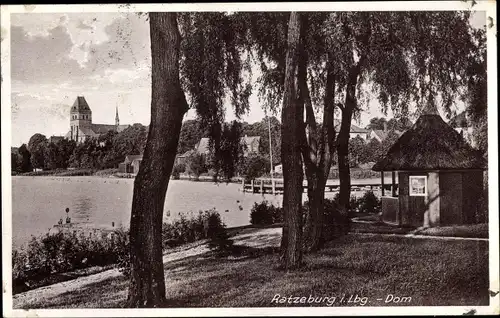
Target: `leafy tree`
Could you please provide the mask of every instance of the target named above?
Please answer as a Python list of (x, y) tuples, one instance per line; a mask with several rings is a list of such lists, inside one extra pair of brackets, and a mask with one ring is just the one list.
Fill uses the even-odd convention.
[(72, 140), (62, 139), (64, 140), (60, 140), (57, 144), (58, 160), (57, 166), (60, 168), (67, 168), (69, 165), (70, 158), (73, 152), (76, 147), (76, 141)]
[(243, 159), (240, 169), (240, 174), (245, 177), (245, 181), (250, 181), (260, 177), (269, 171), (269, 161), (265, 157), (258, 154), (254, 154), (252, 153)]
[(364, 141), (361, 137), (357, 136), (355, 138), (351, 138), (349, 141), (349, 148), (350, 154), (349, 152), (350, 166), (353, 167), (357, 167), (362, 160), (364, 148), (365, 148), (365, 143)]
[(388, 123), (386, 119), (387, 118), (382, 117), (380, 118), (376, 117), (370, 119), (370, 122), (366, 128), (368, 129), (379, 130), (383, 130), (387, 127), (388, 129)]
[(37, 133), (30, 138), (28, 145), (28, 149), (31, 154), (31, 163), (33, 168), (44, 169), (45, 167), (45, 149), (48, 142), (46, 136), (41, 134)]
[(191, 151), (188, 155), (186, 159), (186, 172), (190, 175), (194, 175), (195, 179), (195, 180), (199, 180), (199, 176), (203, 173), (205, 173), (208, 171), (206, 163), (206, 156), (195, 151)]
[[(226, 181), (229, 181), (236, 173), (237, 167), (240, 161), (242, 160), (244, 151), (244, 146), (241, 141), (241, 136), (242, 124), (234, 120), (231, 124), (224, 123), (219, 134), (212, 134), (213, 138), (209, 144), (210, 148), (209, 160), (210, 164), (209, 163), (210, 168), (214, 170), (215, 174), (214, 179), (217, 180), (219, 174), (223, 175)], [(218, 124), (214, 127), (220, 127)]]
[[(211, 127), (224, 121), (224, 107), (223, 102), (228, 91), (238, 119), (248, 108), (248, 101), (251, 86), (244, 81), (243, 70), (250, 69), (249, 64), (242, 63), (240, 55), (240, 39), (235, 36), (235, 27), (226, 12), (192, 12), (188, 13), (163, 12), (149, 14), (152, 63), (152, 88), (151, 121), (143, 158), (139, 171), (135, 179), (130, 226), (130, 259), (131, 267), (129, 288), (127, 302), (127, 307), (160, 307), (165, 301), (165, 288), (162, 255), (162, 221), (165, 198), (178, 146), (183, 117), (190, 106), (196, 109), (202, 127)], [(183, 89), (188, 93), (190, 105), (188, 105)]]
[(390, 131), (398, 130), (397, 131), (403, 132), (411, 128), (412, 127), (412, 123), (407, 117), (403, 117), (399, 119), (395, 118), (391, 118), (387, 123), (387, 129)]
[(179, 139), (179, 144), (177, 152), (179, 154), (183, 154), (188, 151), (193, 149), (202, 137), (207, 137), (208, 135), (201, 127), (199, 120), (187, 120), (183, 122)]
[(44, 149), (44, 164), (46, 169), (51, 170), (59, 168), (58, 155), (58, 148), (56, 144), (52, 142), (48, 143), (47, 143), (45, 148)]
[(14, 172), (19, 172), (20, 161), (20, 157), (18, 153), (16, 152), (11, 152), (11, 171)]
[(394, 143), (399, 139), (399, 135), (393, 131), (390, 131), (385, 139), (382, 141), (381, 146), (380, 155), (379, 160), (383, 158), (387, 153)]
[(269, 146), (269, 126), (270, 124), (271, 136), (271, 145), (273, 160), (273, 166), (281, 164), (281, 124), (278, 119), (274, 116), (269, 116), (271, 117), (263, 118), (260, 122), (256, 122), (252, 124), (243, 123), (243, 131), (242, 135), (255, 136), (260, 136), (260, 140), (259, 153), (268, 158), (270, 149)]
[(382, 146), (381, 142), (374, 138), (372, 138), (366, 145), (364, 148), (364, 151), (362, 156), (361, 163), (376, 162), (384, 155), (383, 153)]
[(478, 149), (486, 154), (488, 149), (488, 133), (487, 102), (487, 76), (486, 53), (486, 34), (485, 29), (473, 29), (471, 31), (476, 44), (477, 50), (472, 53), (466, 68), (466, 77), (467, 93), (462, 96), (462, 100), (466, 103), (466, 111), (472, 123), (473, 131), (473, 138)]
[(31, 159), (31, 155), (27, 148), (26, 144), (23, 144), (19, 147), (18, 152), (20, 157), (19, 160), (19, 167), (18, 165), (19, 172), (25, 172), (32, 171)]
[[(321, 145), (335, 142), (341, 182), (339, 204), (342, 215), (346, 217), (350, 202), (349, 136), (352, 119), (357, 117), (368, 96), (368, 87), (379, 101), (385, 113), (390, 107), (397, 118), (407, 118), (409, 113), (408, 105), (412, 102), (420, 105), (439, 100), (446, 112), (464, 87), (464, 71), (468, 57), (476, 49), (470, 31), (469, 12), (361, 12), (307, 13), (306, 50), (301, 57), (307, 64), (307, 86), (302, 76), (300, 83), (304, 94), (305, 122), (303, 126), (307, 131), (302, 154), (306, 168), (306, 176), (319, 176), (317, 160), (321, 163), (331, 161), (320, 158), (334, 157), (330, 152), (323, 152)], [(252, 47), (257, 53), (263, 76), (259, 77), (260, 93), (268, 107), (276, 107), (283, 97), (286, 60), (285, 55), (289, 13), (240, 14), (251, 20), (248, 24)], [(337, 136), (332, 128), (332, 134), (326, 134), (328, 125), (314, 125), (310, 104), (318, 106), (321, 101), (325, 105), (332, 105), (340, 111), (341, 122)], [(313, 206), (321, 207), (322, 195), (321, 191), (322, 179), (316, 188), (312, 182), (308, 193), (316, 198), (309, 199)], [(309, 249), (317, 248), (321, 231), (314, 227), (306, 227), (307, 241), (311, 241)], [(309, 211), (310, 222), (319, 226), (321, 218), (320, 208)], [(321, 143), (317, 136), (326, 137), (327, 142)], [(332, 115), (322, 116), (329, 120), (336, 113), (332, 109)], [(328, 171), (328, 165), (323, 165), (319, 171)], [(307, 102), (309, 91), (312, 103)], [(307, 177), (313, 181), (321, 178)], [(332, 98), (327, 97), (334, 91)], [(330, 99), (334, 102), (324, 103)]]

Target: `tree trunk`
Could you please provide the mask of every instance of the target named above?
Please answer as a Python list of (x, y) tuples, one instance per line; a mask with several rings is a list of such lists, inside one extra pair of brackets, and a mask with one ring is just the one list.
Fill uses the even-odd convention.
[(329, 240), (329, 235), (324, 231), (325, 227), (324, 219), (324, 196), (325, 188), (331, 166), (333, 156), (335, 151), (334, 142), (335, 138), (334, 119), (334, 98), (335, 78), (333, 64), (333, 55), (330, 53), (327, 65), (327, 79), (325, 89), (323, 119), (323, 124), (320, 131), (317, 131), (314, 115), (308, 92), (307, 83), (303, 81), (305, 96), (305, 103), (307, 117), (306, 121), (309, 133), (306, 139), (305, 134), (305, 130), (303, 140), (307, 143), (303, 149), (303, 156), (306, 167), (306, 174), (308, 182), (308, 191), (309, 213), (306, 217), (306, 224), (304, 230), (304, 248), (306, 252), (311, 252), (319, 250), (325, 241)]
[(326, 180), (323, 177), (321, 173), (317, 174), (312, 173), (307, 176), (308, 184), (308, 214), (306, 217), (306, 223), (304, 229), (304, 248), (306, 252), (313, 252), (319, 250), (325, 241), (325, 238), (323, 233), (324, 223), (324, 196)]
[(176, 154), (183, 117), (188, 108), (179, 80), (179, 47), (181, 39), (176, 20), (176, 13), (165, 13), (149, 13), (150, 25), (152, 64), (152, 89), (151, 122), (143, 159), (134, 183), (134, 187), (130, 228), (130, 251), (131, 273), (127, 303), (127, 307), (158, 307), (165, 304), (165, 286), (161, 237), (165, 197)]
[(350, 206), (350, 199), (351, 185), (349, 161), (349, 145), (350, 131), (352, 116), (357, 104), (356, 97), (356, 89), (358, 74), (359, 76), (360, 63), (350, 68), (349, 73), (344, 107), (342, 109), (342, 115), (341, 126), (337, 142), (338, 163), (340, 187), (339, 198), (340, 215), (346, 226), (342, 229), (345, 233), (348, 229), (348, 213)]
[(283, 168), (284, 188), (283, 204), (284, 216), (284, 222), (280, 258), (282, 266), (286, 269), (291, 269), (299, 267), (302, 262), (302, 202), (303, 172), (301, 158), (300, 130), (304, 128), (301, 118), (303, 118), (303, 103), (300, 98), (297, 75), (301, 41), (302, 23), (300, 14), (296, 12), (292, 12), (290, 16), (288, 31), (288, 47), (286, 57), (286, 63), (282, 117), (282, 136), (281, 151)]

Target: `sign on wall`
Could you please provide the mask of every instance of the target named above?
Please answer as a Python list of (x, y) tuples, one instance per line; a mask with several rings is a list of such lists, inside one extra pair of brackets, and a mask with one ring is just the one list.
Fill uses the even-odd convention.
[(427, 194), (427, 176), (410, 176), (409, 179), (409, 195), (412, 196), (426, 196)]

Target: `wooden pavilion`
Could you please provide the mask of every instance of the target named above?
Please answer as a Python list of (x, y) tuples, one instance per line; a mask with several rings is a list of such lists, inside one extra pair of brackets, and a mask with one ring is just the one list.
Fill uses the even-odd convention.
[(392, 196), (386, 196), (382, 193), (382, 217), (384, 222), (395, 224), (400, 226), (431, 227), (443, 225), (476, 223), (481, 222), (476, 215), (477, 204), (483, 192), (483, 173), (486, 168), (486, 161), (480, 152), (474, 149), (464, 140), (462, 136), (444, 121), (439, 114), (435, 105), (430, 103), (410, 130), (405, 132), (389, 150), (385, 157), (374, 165), (372, 170), (381, 172), (382, 184), (384, 183), (384, 171), (392, 171), (392, 181), (394, 185), (394, 175), (398, 172), (398, 193), (393, 190)]

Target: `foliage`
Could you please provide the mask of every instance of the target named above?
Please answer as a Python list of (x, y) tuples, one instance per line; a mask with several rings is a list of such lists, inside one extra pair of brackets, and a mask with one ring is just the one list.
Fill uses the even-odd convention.
[(193, 149), (202, 137), (207, 137), (208, 133), (203, 131), (201, 128), (201, 123), (197, 120), (187, 120), (183, 122), (179, 138), (179, 143), (177, 153), (179, 154), (183, 154), (188, 151)]
[(255, 136), (259, 136), (260, 138), (259, 153), (263, 154), (267, 158), (269, 155), (269, 124), (271, 129), (271, 142), (272, 146), (273, 166), (281, 164), (281, 123), (275, 116), (271, 116), (267, 118), (263, 118), (260, 122), (256, 122), (252, 124), (249, 124), (245, 122), (242, 124), (243, 129), (242, 135)]
[(284, 222), (283, 221), (283, 213), (282, 208), (276, 207), (271, 203), (267, 201), (263, 201), (259, 203), (254, 203), (250, 213), (250, 223), (254, 225), (270, 225)]
[(370, 119), (370, 121), (366, 128), (376, 130), (384, 130), (389, 131), (391, 130), (404, 131), (411, 128), (412, 124), (410, 120), (406, 117), (396, 118), (392, 118), (388, 120), (384, 117), (375, 117)]
[(186, 170), (186, 165), (183, 163), (178, 163), (176, 164), (175, 164), (172, 170), (172, 175), (173, 179), (179, 180), (178, 179), (180, 178), (180, 173), (184, 173)]
[(32, 171), (31, 158), (31, 154), (27, 148), (26, 144), (23, 144), (19, 147), (18, 152), (20, 157), (18, 161), (17, 171), (21, 172), (25, 172)]
[(244, 44), (236, 31), (238, 27), (226, 12), (190, 12), (177, 15), (182, 40), (181, 49), (180, 71), (184, 89), (189, 97), (192, 106), (196, 110), (202, 129), (209, 130), (209, 139), (217, 138), (217, 127), (221, 127), (224, 120), (224, 103), (227, 92), (229, 97), (237, 119), (249, 109), (248, 101), (251, 91), (249, 79), (245, 80), (246, 75), (250, 75), (251, 67), (248, 59), (244, 61), (241, 49)]
[(209, 140), (210, 151), (208, 160), (210, 168), (214, 171), (215, 176), (222, 174), (227, 181), (231, 180), (236, 174), (238, 164), (240, 163), (243, 158), (244, 150), (244, 146), (241, 141), (241, 123), (234, 121), (230, 124), (225, 123), (220, 127), (216, 124), (213, 129), (219, 132), (212, 132), (212, 139)]
[(363, 139), (361, 137), (357, 136), (355, 138), (351, 138), (349, 141), (349, 152), (350, 166), (352, 167), (356, 167), (362, 162), (366, 162), (364, 157), (362, 156), (365, 154), (363, 151), (365, 147), (365, 143)]
[(366, 191), (362, 197), (356, 200), (357, 210), (357, 212), (362, 213), (373, 213), (377, 214), (381, 212), (381, 200), (371, 191)]
[(28, 145), (28, 149), (31, 154), (31, 163), (34, 168), (41, 169), (45, 169), (45, 156), (44, 151), (48, 141), (44, 135), (37, 133), (32, 136), (29, 141)]
[(230, 250), (233, 245), (233, 240), (230, 239), (226, 229), (226, 226), (221, 219), (220, 214), (214, 210), (210, 210), (207, 215), (208, 218), (207, 222), (208, 246), (212, 250), (218, 252), (226, 252)]
[(225, 228), (220, 218), (219, 213), (214, 209), (199, 212), (197, 216), (192, 216), (189, 218), (184, 214), (179, 214), (179, 217), (170, 223), (163, 223), (162, 232), (163, 249), (173, 247), (203, 239), (214, 239), (214, 243), (216, 241), (218, 236), (221, 235), (220, 231)]
[(240, 167), (240, 174), (245, 177), (245, 181), (250, 181), (262, 176), (269, 171), (269, 161), (265, 157), (258, 154), (251, 153), (246, 157), (244, 158), (242, 163)]
[(375, 117), (373, 118), (371, 118), (369, 123), (367, 127), (365, 128), (369, 129), (378, 130), (384, 130), (386, 127), (387, 129), (387, 122), (386, 118), (382, 117), (381, 118)]
[(190, 175), (194, 175), (196, 181), (197, 180), (198, 180), (200, 175), (208, 171), (206, 163), (206, 159), (204, 154), (201, 154), (195, 151), (191, 151), (187, 157), (186, 160), (186, 172)]
[(19, 249), (15, 249), (12, 254), (13, 270), (12, 274), (13, 284), (16, 288), (20, 288), (27, 283), (45, 278), (53, 274), (60, 273), (93, 266), (102, 266), (117, 263), (128, 256), (127, 241), (127, 233), (121, 229), (115, 232), (113, 237), (86, 236), (82, 236), (67, 232), (49, 233), (40, 237), (32, 237), (31, 241), (25, 246)]

